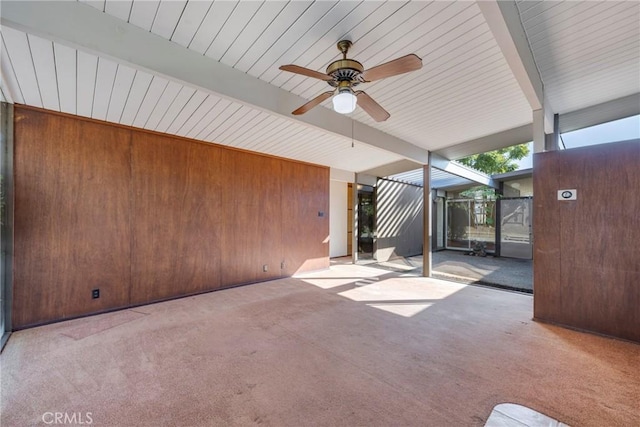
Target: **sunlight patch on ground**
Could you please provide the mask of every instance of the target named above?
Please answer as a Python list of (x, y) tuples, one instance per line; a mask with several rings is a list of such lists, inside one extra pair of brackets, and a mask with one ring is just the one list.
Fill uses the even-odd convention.
[(462, 289), (465, 285), (446, 283), (438, 283), (430, 279), (420, 278), (393, 278), (357, 287), (339, 293), (339, 295), (357, 302), (364, 302), (369, 306), (406, 317), (411, 317), (421, 312), (440, 300), (448, 297)]
[(350, 284), (360, 286), (360, 279), (365, 279), (367, 283), (378, 280), (378, 276), (389, 273), (376, 268), (357, 265), (334, 265), (328, 270), (314, 272), (295, 275), (294, 278), (300, 279), (305, 282), (323, 289), (329, 289)]
[(389, 261), (385, 262), (381, 262), (377, 264), (381, 266), (394, 269), (404, 271), (410, 271), (414, 270), (418, 267), (417, 265), (413, 265), (405, 262), (403, 263), (396, 261)]
[(445, 282), (447, 284), (434, 283), (434, 280), (423, 278), (392, 278), (352, 289), (339, 293), (340, 295), (356, 301), (366, 302), (391, 301), (439, 300), (447, 297), (467, 286), (464, 285)]
[(379, 304), (375, 303), (371, 303), (366, 305), (368, 306), (379, 309), (387, 312), (405, 317), (411, 317), (421, 312), (432, 305), (433, 303), (422, 304), (408, 303)]
[[(415, 316), (433, 305), (463, 289), (466, 285), (430, 278), (418, 277), (414, 274), (386, 271), (379, 268), (350, 264), (331, 265), (330, 269), (293, 276), (313, 286), (328, 290), (345, 286), (348, 288), (336, 294), (356, 302), (363, 303), (370, 307), (405, 317)], [(398, 268), (398, 263), (393, 263), (393, 267)]]
[(300, 278), (305, 282), (320, 288), (325, 289), (329, 289), (338, 287), (350, 284), (355, 284), (357, 280), (356, 278)]

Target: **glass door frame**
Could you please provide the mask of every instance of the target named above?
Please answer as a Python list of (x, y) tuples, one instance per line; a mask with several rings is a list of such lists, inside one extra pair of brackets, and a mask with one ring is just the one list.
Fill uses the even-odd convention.
[[(440, 196), (435, 196), (432, 200), (432, 250), (434, 251), (445, 250), (447, 241), (446, 208), (446, 197)], [(440, 243), (440, 237), (442, 237), (442, 241)]]
[[(444, 239), (445, 249), (449, 250), (466, 251), (472, 251), (472, 242), (475, 240), (481, 240), (472, 238), (468, 231), (472, 229), (472, 219), (471, 215), (474, 215), (474, 222), (477, 220), (476, 203), (484, 203), (493, 202), (494, 204), (492, 215), (497, 218), (496, 208), (497, 204), (497, 200), (484, 200), (468, 198), (457, 198), (455, 199), (445, 199), (444, 225), (445, 233)], [(466, 247), (462, 246), (453, 246), (449, 245), (450, 237), (449, 231), (450, 223), (449, 205), (453, 203), (462, 203), (467, 205), (466, 213), (467, 221), (465, 234), (467, 243)], [(497, 228), (494, 220), (494, 225), (493, 242), (488, 241), (486, 252), (488, 253), (495, 254), (498, 241), (497, 233), (496, 232)], [(486, 212), (481, 213), (486, 216)]]
[[(511, 258), (524, 259), (533, 259), (533, 196), (523, 196), (521, 197), (504, 197), (499, 199), (500, 204), (497, 217), (497, 243), (499, 243), (500, 252), (500, 256)], [(522, 211), (523, 221), (526, 219), (528, 231), (528, 242), (521, 241), (511, 242), (505, 240), (503, 227), (504, 215), (504, 207), (501, 205), (505, 202), (512, 202), (510, 201), (522, 202), (526, 205)]]
[[(357, 226), (355, 230), (357, 237), (356, 241), (357, 243), (356, 251), (358, 260), (375, 260), (376, 258), (376, 187), (361, 184), (357, 184), (357, 191), (355, 195), (357, 202), (357, 210), (356, 215), (357, 221)], [(371, 204), (373, 211), (370, 215), (372, 222), (369, 232), (371, 235), (371, 242), (367, 241), (363, 241), (362, 230), (364, 226), (364, 214), (361, 201), (361, 196), (365, 194), (370, 195), (371, 199)], [(363, 244), (367, 245), (371, 244), (371, 252), (362, 252), (361, 248)]]
[(450, 209), (449, 206), (453, 203), (466, 203), (467, 207), (467, 228), (471, 228), (471, 221), (469, 213), (471, 199), (445, 199), (445, 214), (444, 218), (445, 222), (445, 235), (444, 237), (445, 249), (450, 250), (460, 250), (467, 251), (471, 250), (471, 244), (469, 239), (467, 235), (467, 247), (457, 247), (449, 245), (450, 235), (449, 231), (450, 223), (449, 213)]

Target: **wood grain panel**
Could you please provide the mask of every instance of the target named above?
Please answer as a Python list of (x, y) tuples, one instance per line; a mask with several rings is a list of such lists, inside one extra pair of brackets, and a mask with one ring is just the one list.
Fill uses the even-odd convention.
[[(15, 143), (16, 199), (13, 324), (17, 328), (248, 283), (329, 267), (329, 169), (325, 168), (155, 133), (27, 107), (16, 107)], [(91, 299), (91, 289), (101, 290), (100, 299)]]
[(287, 277), (297, 273), (322, 269), (329, 267), (329, 168), (317, 167), (291, 162), (282, 162), (282, 240), (285, 253), (285, 264), (284, 272)]
[(179, 139), (141, 132), (134, 132), (132, 148), (132, 168), (133, 174), (132, 197), (133, 226), (132, 237), (132, 273), (131, 304), (137, 304), (220, 288), (221, 251), (219, 235), (221, 222), (221, 195), (219, 166), (221, 149), (215, 146), (195, 143)]
[[(634, 196), (640, 186), (640, 143), (608, 146), (599, 146), (574, 152), (570, 162), (563, 161), (563, 182), (575, 184), (567, 188), (578, 188), (578, 201), (560, 204), (562, 263), (561, 267), (563, 319), (567, 324), (612, 335), (640, 340), (640, 324), (637, 320), (640, 304), (637, 295), (640, 273), (640, 198)], [(635, 326), (635, 331), (630, 330), (630, 326)], [(636, 299), (629, 298), (636, 293)], [(635, 314), (636, 322), (631, 321)]]
[(552, 179), (548, 176), (549, 171), (561, 171), (557, 157), (546, 155), (550, 153), (540, 153), (535, 155), (533, 164), (534, 170), (533, 226), (534, 252), (533, 260), (534, 282), (534, 318), (545, 319), (556, 318), (560, 323), (562, 314), (561, 310), (560, 249), (560, 222), (558, 218), (559, 206), (554, 202), (558, 188), (557, 175)]
[[(536, 223), (534, 244), (536, 257), (534, 267), (534, 296), (536, 317), (575, 327), (633, 340), (640, 341), (640, 244), (640, 200), (637, 196), (637, 190), (640, 186), (640, 141), (611, 144), (537, 155), (536, 160), (542, 159), (534, 171), (536, 210), (545, 212)], [(575, 201), (557, 201), (556, 189), (577, 188), (579, 198)], [(551, 241), (556, 247), (554, 259), (544, 257), (545, 251), (549, 250)], [(546, 187), (555, 191), (539, 193), (538, 189)]]
[[(129, 305), (128, 285), (130, 281), (129, 202), (128, 188), (130, 181), (129, 163), (130, 131), (112, 126), (70, 118), (15, 106), (15, 218), (13, 320), (14, 329), (31, 325)], [(91, 289), (100, 288), (100, 299), (91, 299)]]
[(225, 150), (221, 160), (224, 192), (223, 198), (224, 206), (224, 223), (222, 232), (223, 256), (223, 282), (226, 286), (267, 280), (283, 276), (280, 266), (283, 259), (280, 216), (281, 202), (281, 180), (280, 176), (282, 160), (235, 150)]

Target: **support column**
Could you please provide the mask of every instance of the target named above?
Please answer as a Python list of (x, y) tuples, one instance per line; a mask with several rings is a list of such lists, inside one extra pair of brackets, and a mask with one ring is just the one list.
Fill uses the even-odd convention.
[(358, 260), (358, 186), (359, 178), (357, 173), (355, 173), (353, 186), (352, 187), (352, 210), (353, 214), (351, 219), (352, 221), (352, 263), (356, 264)]
[(423, 181), (424, 185), (423, 190), (423, 277), (431, 277), (432, 265), (432, 206), (431, 183), (431, 153), (429, 153), (429, 163), (423, 166)]
[(545, 135), (545, 151), (555, 151), (560, 149), (559, 121), (559, 114), (555, 114), (553, 117), (553, 133)]
[(533, 149), (534, 153), (539, 153), (545, 151), (545, 139), (544, 116), (544, 110), (542, 109), (532, 110), (533, 120)]

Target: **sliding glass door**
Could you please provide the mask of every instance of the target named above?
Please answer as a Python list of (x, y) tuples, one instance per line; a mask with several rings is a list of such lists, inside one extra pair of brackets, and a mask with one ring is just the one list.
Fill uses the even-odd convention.
[(460, 250), (472, 250), (475, 245), (482, 245), (486, 251), (492, 252), (495, 251), (495, 200), (451, 199), (446, 201), (447, 235), (446, 248)]

